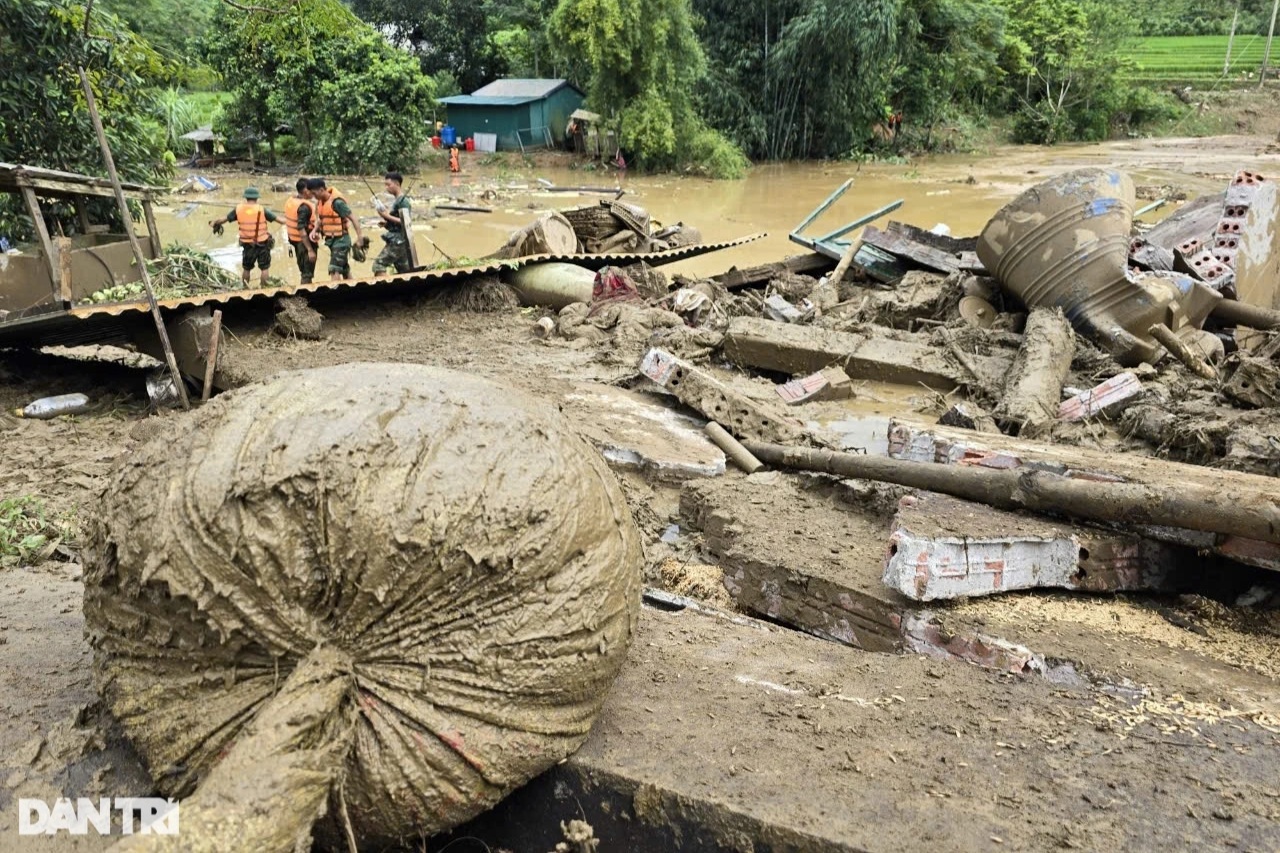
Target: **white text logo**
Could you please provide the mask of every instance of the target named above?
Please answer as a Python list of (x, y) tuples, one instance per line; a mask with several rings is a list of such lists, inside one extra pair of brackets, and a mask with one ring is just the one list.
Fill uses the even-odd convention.
[[(73, 835), (88, 835), (91, 829), (101, 836), (110, 835), (117, 831), (124, 835), (140, 834), (177, 835), (179, 830), (179, 804), (171, 799), (149, 798), (79, 798), (74, 801), (68, 798), (59, 798), (50, 805), (41, 799), (19, 799), (19, 835), (54, 835), (63, 832)], [(118, 829), (112, 826), (113, 814), (119, 817)]]

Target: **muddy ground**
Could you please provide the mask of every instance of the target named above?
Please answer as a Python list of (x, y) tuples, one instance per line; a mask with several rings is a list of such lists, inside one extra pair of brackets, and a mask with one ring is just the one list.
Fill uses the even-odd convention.
[[(726, 825), (727, 849), (806, 849), (807, 839), (835, 839), (811, 849), (1189, 849), (1280, 850), (1280, 687), (1276, 682), (1280, 620), (1229, 598), (1028, 593), (978, 600), (944, 609), (949, 623), (1025, 645), (1049, 661), (1060, 678), (1002, 673), (899, 651), (868, 652), (732, 613), (734, 619), (646, 614), (627, 668), (577, 766), (627, 772), (683, 802), (717, 803), (743, 821)], [(0, 498), (31, 494), (43, 500), (50, 523), (66, 533), (65, 547), (34, 567), (0, 568), (0, 850), (102, 850), (105, 839), (17, 841), (14, 830), (17, 797), (64, 793), (139, 796), (149, 791), (145, 773), (97, 706), (80, 609), (83, 588), (74, 532), (93, 511), (113, 461), (140, 439), (165, 433), (180, 414), (150, 412), (140, 369), (55, 354), (0, 353), (0, 411), (48, 394), (86, 390), (96, 402), (89, 414), (47, 422), (0, 417)], [(560, 405), (599, 438), (590, 410), (564, 402), (586, 386), (637, 387), (638, 348), (541, 339), (533, 331), (541, 308), (470, 315), (431, 298), (312, 302), (326, 318), (318, 341), (272, 334), (269, 311), (227, 313), (232, 353), (238, 373), (249, 382), (288, 369), (359, 362), (406, 362), (452, 367), (486, 376)], [(617, 470), (646, 544), (646, 582), (729, 612), (735, 608), (721, 581), (729, 550), (774, 562), (786, 571), (873, 576), (885, 549), (883, 515), (895, 497), (814, 485), (814, 479), (771, 474), (749, 479), (731, 468), (717, 480), (695, 479), (742, 509), (731, 548), (689, 522), (686, 477), (618, 466)], [(862, 385), (855, 400), (815, 407), (823, 423), (867, 412), (900, 413), (933, 405), (933, 394), (912, 389)], [(718, 375), (739, 390), (767, 395), (771, 382), (713, 365)], [(631, 808), (662, 824), (669, 803), (637, 792)], [(1158, 169), (1173, 168), (1161, 145), (1147, 143), (1143, 156)], [(1218, 156), (1199, 143), (1176, 150), (1181, 161)], [(546, 847), (510, 845), (518, 853), (545, 853)], [(1236, 151), (1258, 150), (1256, 141), (1236, 143)], [(1103, 156), (1077, 151), (1063, 160)]]

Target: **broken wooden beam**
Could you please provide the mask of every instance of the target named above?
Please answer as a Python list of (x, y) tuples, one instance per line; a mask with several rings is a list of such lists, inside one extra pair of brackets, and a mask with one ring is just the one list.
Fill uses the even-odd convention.
[(884, 336), (839, 332), (813, 327), (799, 327), (756, 318), (733, 319), (726, 332), (724, 351), (730, 360), (741, 366), (801, 376), (817, 372), (831, 365), (840, 366), (852, 380), (876, 380), (907, 385), (921, 384), (945, 392), (962, 385), (977, 383), (997, 387), (1009, 370), (1011, 359), (1008, 355), (970, 355), (969, 359), (979, 376), (972, 376), (967, 368), (957, 363), (940, 349), (925, 342), (925, 338), (897, 332)]
[(1280, 501), (1273, 487), (1255, 493), (1242, 489), (1227, 493), (1185, 483), (1157, 487), (1141, 483), (1088, 480), (1037, 470), (1000, 470), (971, 466), (948, 466), (787, 446), (747, 440), (744, 444), (755, 457), (774, 467), (831, 474), (842, 477), (867, 479), (947, 494), (1004, 509), (1024, 509), (1098, 521), (1158, 525), (1240, 536), (1280, 544)]
[(1075, 333), (1060, 308), (1033, 308), (1029, 314), (1021, 346), (1003, 386), (1003, 393), (993, 414), (998, 424), (1011, 434), (1032, 437), (1045, 433), (1057, 422), (1062, 393), (1062, 386), (1068, 374), (1075, 351)]
[[(1274, 478), (1126, 453), (1115, 453), (1078, 446), (1063, 446), (998, 435), (976, 434), (935, 425), (925, 425), (894, 418), (888, 426), (888, 455), (901, 460), (1011, 471), (1047, 471), (1065, 477), (1107, 482), (1147, 483), (1163, 490), (1176, 491), (1186, 484), (1218, 494), (1268, 495), (1275, 491)], [(1182, 529), (1163, 525), (1145, 525), (1138, 531), (1146, 537), (1212, 552), (1246, 564), (1272, 570), (1280, 570), (1280, 544), (1247, 536), (1241, 537)]]
[(861, 239), (863, 244), (868, 244), (898, 257), (906, 259), (915, 264), (947, 274), (959, 271), (959, 259), (956, 255), (914, 239), (901, 231), (881, 230), (869, 224), (862, 233)]
[(815, 275), (830, 271), (835, 265), (833, 260), (816, 252), (788, 257), (780, 262), (739, 269), (735, 266), (726, 272), (711, 278), (731, 290), (765, 285), (771, 281), (789, 274)]

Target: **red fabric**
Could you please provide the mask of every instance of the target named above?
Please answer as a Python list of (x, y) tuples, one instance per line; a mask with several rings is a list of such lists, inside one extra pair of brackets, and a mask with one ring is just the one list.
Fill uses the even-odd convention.
[(605, 267), (596, 273), (593, 286), (592, 303), (592, 314), (601, 306), (609, 303), (620, 302), (642, 302), (643, 300), (633, 282), (623, 273), (611, 267)]

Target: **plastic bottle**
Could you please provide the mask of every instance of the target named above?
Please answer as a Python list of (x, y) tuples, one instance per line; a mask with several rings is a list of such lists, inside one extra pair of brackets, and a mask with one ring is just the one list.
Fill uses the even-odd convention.
[(33, 401), (23, 408), (14, 410), (14, 415), (21, 418), (36, 419), (49, 419), (61, 416), (77, 414), (85, 411), (89, 408), (90, 400), (84, 393), (74, 393), (43, 398)]

